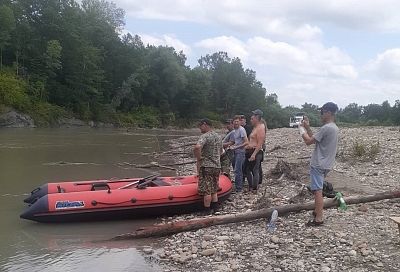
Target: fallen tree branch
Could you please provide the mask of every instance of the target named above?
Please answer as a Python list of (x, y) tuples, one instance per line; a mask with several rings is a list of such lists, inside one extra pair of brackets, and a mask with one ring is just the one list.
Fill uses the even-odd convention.
[(192, 164), (196, 163), (196, 160), (192, 160), (190, 161), (184, 162), (174, 163), (166, 164), (164, 165), (171, 166), (178, 166), (183, 165)]
[(193, 146), (196, 145), (197, 142), (189, 142), (184, 144), (178, 145), (174, 145), (173, 148), (177, 149), (189, 146)]
[(159, 164), (158, 162), (154, 162), (147, 164), (137, 164), (126, 162), (120, 163), (117, 165), (126, 165), (137, 168), (151, 168), (156, 167), (163, 168), (171, 170), (176, 170), (178, 169), (171, 167), (174, 166), (178, 166), (183, 165), (196, 163), (195, 159), (190, 161), (186, 162), (173, 163), (165, 164)]
[(309, 159), (312, 157), (310, 156), (305, 156), (301, 157), (297, 157), (297, 159), (301, 160), (302, 159)]
[[(292, 204), (263, 209), (244, 213), (227, 215), (215, 216), (205, 218), (188, 220), (155, 225), (139, 229), (131, 233), (119, 235), (110, 240), (120, 240), (135, 239), (153, 237), (160, 237), (188, 231), (192, 231), (211, 226), (248, 221), (252, 221), (258, 219), (270, 217), (273, 211), (276, 209), (280, 215), (284, 215), (288, 213), (314, 209), (314, 201), (301, 204)], [(347, 197), (345, 200), (348, 205), (378, 201), (388, 199), (400, 198), (400, 190), (396, 191), (389, 191), (371, 195)], [(324, 208), (330, 208), (339, 206), (336, 199), (326, 199), (324, 202)]]

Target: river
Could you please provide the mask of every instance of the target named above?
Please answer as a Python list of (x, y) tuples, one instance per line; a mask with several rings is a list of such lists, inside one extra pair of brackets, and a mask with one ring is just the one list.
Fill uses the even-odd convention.
[[(31, 272), (70, 271), (160, 271), (158, 267), (147, 262), (137, 249), (149, 241), (100, 242), (119, 234), (129, 232), (138, 227), (154, 223), (157, 219), (58, 224), (46, 224), (32, 222), (20, 219), (19, 215), (26, 205), (23, 200), (31, 190), (44, 183), (55, 181), (106, 179), (117, 177), (143, 177), (153, 173), (151, 169), (137, 169), (118, 165), (125, 162), (144, 163), (152, 161), (151, 153), (161, 151), (167, 148), (165, 140), (172, 137), (183, 136), (181, 132), (157, 130), (137, 130), (133, 131), (106, 129), (72, 128), (74, 129), (0, 129), (0, 242), (0, 271), (27, 271)], [(160, 171), (156, 170), (163, 175), (175, 175), (170, 170)]]

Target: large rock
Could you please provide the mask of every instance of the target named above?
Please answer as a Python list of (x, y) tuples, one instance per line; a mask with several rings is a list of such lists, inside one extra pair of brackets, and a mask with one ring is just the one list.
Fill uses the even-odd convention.
[(19, 113), (14, 110), (7, 110), (7, 111), (1, 114), (0, 115), (0, 127), (12, 128), (16, 128), (31, 127), (29, 128), (35, 127), (35, 125), (33, 119), (28, 115), (21, 113)]

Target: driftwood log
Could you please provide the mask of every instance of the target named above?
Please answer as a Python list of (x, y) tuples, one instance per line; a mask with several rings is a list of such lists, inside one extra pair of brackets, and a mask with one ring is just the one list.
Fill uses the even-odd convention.
[[(148, 227), (138, 229), (134, 232), (120, 235), (111, 239), (114, 240), (123, 240), (144, 238), (153, 237), (160, 237), (182, 232), (198, 230), (199, 229), (217, 225), (242, 222), (247, 221), (252, 221), (258, 219), (270, 217), (274, 209), (276, 209), (280, 215), (284, 215), (288, 213), (314, 209), (314, 202), (308, 202), (303, 204), (292, 204), (263, 209), (244, 213), (228, 215), (215, 216), (204, 218), (181, 221), (155, 225)], [(347, 205), (378, 201), (388, 199), (400, 198), (400, 190), (396, 191), (388, 191), (372, 195), (354, 196), (345, 198)], [(335, 199), (326, 199), (324, 202), (324, 208), (338, 207), (338, 201)]]

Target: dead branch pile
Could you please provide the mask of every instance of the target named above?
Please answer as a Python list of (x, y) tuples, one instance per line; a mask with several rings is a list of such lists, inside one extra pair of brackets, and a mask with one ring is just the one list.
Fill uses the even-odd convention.
[(277, 164), (275, 166), (269, 173), (269, 177), (279, 180), (283, 179), (285, 177), (288, 179), (293, 180), (300, 181), (302, 176), (308, 171), (308, 163), (290, 163), (284, 160), (278, 160)]

